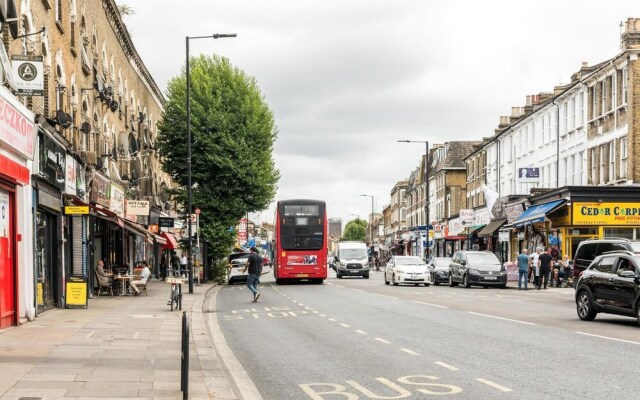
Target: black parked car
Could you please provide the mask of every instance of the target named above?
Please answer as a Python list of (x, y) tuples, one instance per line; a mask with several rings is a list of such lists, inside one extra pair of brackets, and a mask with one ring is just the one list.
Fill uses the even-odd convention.
[(459, 251), (455, 253), (449, 266), (449, 287), (457, 286), (460, 282), (466, 289), (473, 285), (486, 287), (491, 286), (497, 286), (501, 288), (505, 288), (507, 283), (507, 273), (495, 254), (488, 251)]
[(640, 256), (628, 251), (599, 255), (582, 274), (577, 284), (575, 298), (578, 315), (580, 319), (590, 321), (594, 319), (597, 313), (608, 313), (637, 318), (640, 324)]
[(576, 287), (578, 279), (583, 272), (592, 262), (597, 256), (608, 253), (619, 251), (629, 251), (640, 255), (640, 241), (631, 240), (623, 238), (607, 238), (605, 239), (590, 239), (580, 242), (574, 254), (573, 273), (573, 277), (574, 287)]
[(448, 283), (449, 279), (449, 266), (451, 262), (452, 258), (448, 257), (432, 257), (428, 264), (428, 268), (430, 272), (431, 276), (431, 281), (434, 285), (438, 285), (441, 283)]

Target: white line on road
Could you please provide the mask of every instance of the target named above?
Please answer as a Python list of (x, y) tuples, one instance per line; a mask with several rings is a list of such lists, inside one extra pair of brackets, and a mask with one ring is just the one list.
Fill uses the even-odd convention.
[(487, 385), (492, 387), (498, 390), (505, 392), (512, 392), (513, 390), (493, 382), (487, 380), (482, 378), (477, 378), (476, 380)]
[(366, 332), (361, 330), (356, 330), (354, 331), (360, 334), (364, 334), (362, 335), (366, 334)]
[(351, 290), (359, 292), (366, 292), (364, 290), (351, 288)]
[(398, 297), (382, 294), (377, 293), (373, 293), (378, 296), (390, 298), (395, 299), (396, 299), (397, 301)]
[(412, 355), (418, 355), (420, 354), (416, 352), (409, 349), (404, 348), (400, 348), (400, 350)]
[(345, 323), (340, 323), (341, 326), (346, 328), (350, 328), (350, 325), (349, 325)]
[(441, 366), (452, 371), (458, 371), (459, 369), (451, 365), (445, 363), (443, 362), (437, 361), (433, 363), (440, 366)]
[(318, 314), (320, 312), (316, 310), (311, 311), (315, 314)]
[(496, 316), (485, 314), (468, 311), (468, 313), (475, 315), (487, 317), (497, 319), (514, 322), (523, 324), (532, 325), (537, 325), (534, 323), (523, 321), (507, 318)]
[(411, 301), (418, 304), (420, 304), (427, 305), (440, 308), (445, 308), (445, 309), (449, 308), (449, 307), (441, 305), (430, 303), (414, 300)]
[(392, 343), (384, 339), (380, 338), (375, 338), (375, 340), (379, 341), (386, 344), (389, 344)]
[(326, 317), (326, 315), (324, 314), (320, 314), (320, 317)]
[(583, 335), (601, 338), (616, 341), (633, 344), (640, 345), (640, 342), (631, 341), (627, 340), (610, 337), (592, 334), (576, 331), (576, 333)]
[(305, 306), (305, 309), (310, 310), (311, 310), (311, 308), (307, 306)]
[(328, 318), (328, 320), (332, 322), (336, 322), (336, 319), (332, 318)]

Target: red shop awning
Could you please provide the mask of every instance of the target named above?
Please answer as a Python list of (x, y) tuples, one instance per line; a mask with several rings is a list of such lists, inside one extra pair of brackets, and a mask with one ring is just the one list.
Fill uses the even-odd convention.
[(168, 232), (162, 232), (160, 236), (166, 239), (166, 243), (163, 247), (167, 249), (171, 249), (171, 250), (180, 248), (175, 237), (172, 233)]

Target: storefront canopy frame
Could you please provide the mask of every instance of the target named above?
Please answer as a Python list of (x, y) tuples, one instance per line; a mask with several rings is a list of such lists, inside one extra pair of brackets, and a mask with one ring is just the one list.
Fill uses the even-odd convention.
[(478, 233), (478, 236), (489, 237), (487, 236), (492, 236), (501, 226), (507, 222), (507, 219), (498, 219), (500, 220), (495, 220), (490, 222), (487, 226)]
[(538, 222), (544, 221), (547, 215), (566, 203), (566, 199), (561, 199), (553, 201), (536, 205), (529, 206), (512, 224), (513, 226), (520, 227), (532, 224)]

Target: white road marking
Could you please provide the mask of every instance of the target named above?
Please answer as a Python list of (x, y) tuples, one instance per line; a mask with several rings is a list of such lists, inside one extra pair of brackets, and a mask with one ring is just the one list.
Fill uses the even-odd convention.
[(400, 348), (400, 350), (412, 355), (418, 355), (420, 354), (409, 349), (404, 348)]
[(328, 318), (328, 320), (332, 322), (336, 322), (336, 319), (332, 318)]
[(427, 305), (435, 307), (448, 309), (449, 307), (441, 305), (430, 303), (414, 300), (411, 301), (418, 304), (420, 304)]
[(378, 296), (390, 298), (395, 299), (396, 299), (397, 301), (398, 297), (382, 294), (377, 293), (373, 293)]
[(437, 361), (433, 363), (440, 366), (441, 366), (452, 371), (458, 371), (459, 369), (451, 365), (445, 363), (443, 362)]
[(389, 344), (392, 343), (384, 339), (380, 338), (375, 338), (375, 340), (379, 341), (386, 344)]
[(326, 315), (324, 314), (320, 314), (320, 317), (326, 317)]
[(576, 333), (583, 335), (601, 338), (616, 341), (633, 344), (640, 345), (640, 342), (638, 342), (627, 340), (610, 337), (592, 334), (576, 331)]
[(485, 314), (468, 311), (468, 313), (475, 315), (487, 317), (497, 319), (513, 322), (530, 325), (537, 325), (534, 323), (523, 321), (507, 318), (496, 316)]
[(350, 328), (350, 325), (349, 325), (345, 323), (340, 323), (341, 326), (346, 328)]
[(311, 311), (316, 314), (317, 314), (320, 312), (316, 310)]
[(492, 387), (498, 390), (505, 392), (512, 392), (513, 390), (511, 389), (498, 384), (487, 380), (482, 378), (477, 378), (476, 380), (487, 385)]
[(364, 290), (351, 288), (351, 290), (359, 292), (366, 292)]
[(361, 330), (356, 330), (354, 331), (360, 334), (364, 334), (362, 335), (366, 334), (366, 332)]
[(310, 310), (311, 310), (311, 308), (307, 306), (305, 306), (305, 309)]

